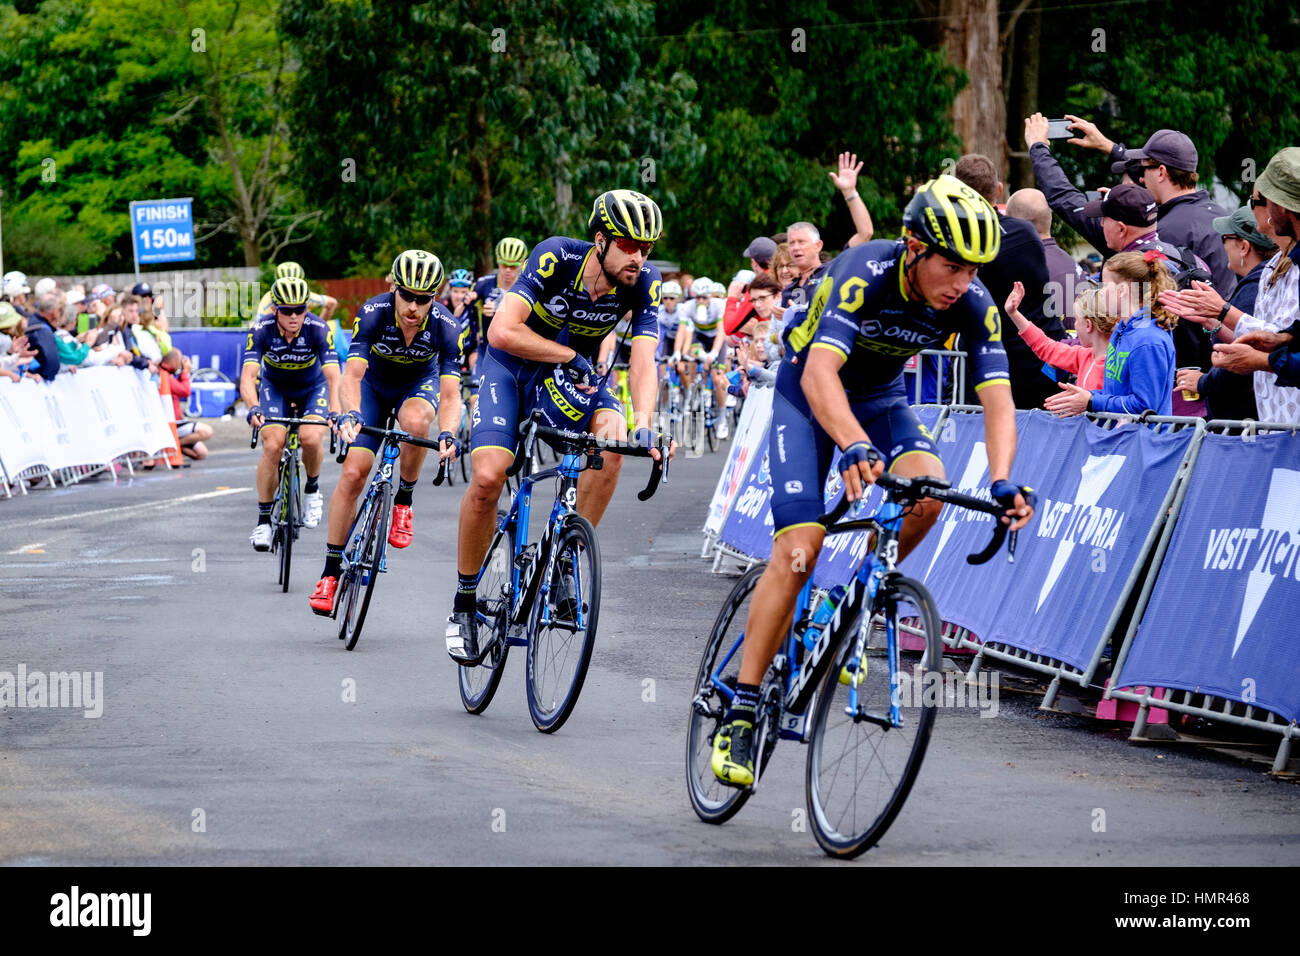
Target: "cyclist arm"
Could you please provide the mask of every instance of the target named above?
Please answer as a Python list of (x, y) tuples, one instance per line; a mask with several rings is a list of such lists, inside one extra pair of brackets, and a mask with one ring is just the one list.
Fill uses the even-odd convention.
[(247, 337), (239, 385), (240, 397), (244, 401), (246, 408), (251, 409), (259, 403), (258, 384), (262, 351), (256, 330), (250, 330)]
[(615, 348), (616, 342), (616, 333), (612, 330), (602, 341), (598, 353), (597, 362), (608, 366), (611, 362), (610, 357)]
[(359, 412), (361, 401), (361, 381), (368, 367), (366, 360), (351, 355), (339, 383), (338, 390), (339, 410), (344, 414), (354, 411)]
[(338, 363), (330, 363), (323, 366), (323, 372), (329, 392), (329, 411), (336, 413), (341, 412), (339, 394), (341, 377)]
[(682, 320), (679, 324), (676, 334), (673, 352), (676, 354), (685, 355), (691, 344), (693, 339), (693, 325), (687, 320)]
[[(445, 374), (440, 375), (440, 396), (438, 414), (439, 433), (449, 432), (455, 435), (459, 429), (462, 414), (461, 401), (461, 380), (459, 374)], [(469, 449), (463, 449), (462, 453), (467, 453)]]
[[(1009, 479), (1016, 452), (1017, 434), (1014, 403), (1009, 385), (997, 384), (982, 388), (977, 393), (984, 410), (984, 423), (991, 483)], [(1019, 517), (1010, 526), (1009, 530), (1017, 531), (1024, 527), (1032, 518), (1034, 511), (1024, 500), (1023, 495), (1017, 494), (1013, 508)]]
[(816, 420), (842, 450), (857, 442), (869, 442), (868, 436), (852, 411), (839, 372), (848, 358), (834, 348), (816, 343), (809, 351), (800, 384)]
[(331, 296), (323, 295), (323, 302), (319, 315), (322, 320), (328, 324), (337, 309), (338, 303), (337, 299)]
[(577, 355), (576, 350), (543, 337), (526, 326), (529, 310), (529, 306), (526, 300), (514, 293), (507, 293), (499, 305), (488, 328), (488, 342), (491, 346), (522, 359), (551, 364), (566, 364)]
[(651, 411), (655, 406), (657, 393), (657, 371), (654, 358), (657, 344), (656, 340), (637, 336), (632, 341), (628, 377), (629, 390), (631, 394), (635, 428), (649, 427)]

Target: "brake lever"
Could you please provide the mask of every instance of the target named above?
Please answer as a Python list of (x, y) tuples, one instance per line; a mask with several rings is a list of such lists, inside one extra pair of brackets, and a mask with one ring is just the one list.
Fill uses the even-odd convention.
[(253, 427), (251, 442), (250, 443), (250, 449), (256, 448), (261, 426)]
[(448, 468), (448, 460), (444, 458), (440, 458), (438, 472), (432, 480), (433, 485), (440, 486), (446, 479)]
[(1007, 535), (1007, 525), (1002, 524), (999, 518), (995, 518), (995, 527), (992, 539), (982, 552), (968, 555), (966, 559), (969, 564), (976, 565), (986, 563), (999, 551)]

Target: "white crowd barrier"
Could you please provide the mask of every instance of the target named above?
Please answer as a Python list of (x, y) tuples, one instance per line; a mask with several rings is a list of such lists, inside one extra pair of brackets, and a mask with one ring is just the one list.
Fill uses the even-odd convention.
[(89, 368), (45, 382), (0, 380), (0, 467), (6, 494), (20, 479), (39, 476), (62, 477), (65, 483), (107, 468), (120, 458), (130, 465), (131, 455), (152, 457), (176, 447), (157, 387), (146, 372), (128, 368)]

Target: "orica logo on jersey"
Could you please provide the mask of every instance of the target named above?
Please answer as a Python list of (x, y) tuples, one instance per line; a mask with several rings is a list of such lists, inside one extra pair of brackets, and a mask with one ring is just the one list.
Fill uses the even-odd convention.
[(880, 335), (882, 330), (882, 324), (876, 319), (869, 319), (862, 322), (860, 326), (860, 333), (865, 336), (872, 337)]
[(567, 314), (568, 308), (568, 303), (561, 295), (554, 296), (544, 304), (544, 308), (549, 312), (558, 317), (563, 317)]

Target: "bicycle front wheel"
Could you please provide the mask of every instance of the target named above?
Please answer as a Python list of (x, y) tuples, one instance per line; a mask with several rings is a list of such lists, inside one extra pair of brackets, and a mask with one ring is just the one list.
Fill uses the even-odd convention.
[(596, 633), (600, 601), (601, 563), (595, 531), (587, 520), (577, 515), (570, 515), (555, 543), (555, 558), (550, 567), (550, 578), (539, 590), (530, 612), (527, 657), (527, 696), (530, 713), (537, 729), (546, 733), (557, 731), (572, 713), (587, 673)]
[[(686, 757), (688, 792), (692, 806), (701, 820), (714, 824), (724, 823), (737, 813), (750, 796), (751, 790), (724, 785), (715, 775), (711, 766), (714, 739), (724, 720), (732, 699), (718, 687), (718, 682), (733, 692), (738, 681), (741, 659), (740, 641), (747, 621), (753, 592), (767, 565), (759, 564), (749, 570), (737, 581), (717, 617), (704, 649), (696, 679), (689, 721)], [(765, 767), (774, 745), (774, 740), (765, 746), (762, 763)]]
[[(480, 641), (491, 644), (491, 649), (481, 663), (474, 667), (458, 666), (458, 684), (462, 702), (468, 713), (477, 714), (485, 710), (490, 703), (501, 680), (509, 647), (507, 634), (513, 597), (514, 535), (513, 526), (497, 531), (480, 571), (476, 597), (476, 614)], [(498, 512), (498, 522), (506, 513)]]
[(346, 641), (346, 649), (350, 651), (355, 647), (362, 629), (383, 557), (391, 515), (392, 487), (384, 483), (378, 492), (368, 503), (368, 508), (350, 575), (350, 585), (340, 625), (340, 637)]
[(283, 501), (282, 502), (283, 512), (280, 516), (277, 529), (280, 563), (280, 581), (283, 593), (289, 590), (293, 543), (295, 538), (295, 524), (298, 519), (296, 489), (293, 482), (287, 476), (282, 486)]
[[(922, 583), (902, 577), (887, 582), (883, 597), (884, 628), (873, 626), (860, 669), (856, 712), (848, 713), (850, 685), (841, 681), (842, 666), (851, 655), (856, 633), (847, 635), (819, 687), (806, 769), (806, 790), (809, 814), (818, 843), (828, 855), (852, 859), (874, 846), (897, 817), (918, 774), (927, 746), (938, 706), (936, 688), (942, 688), (942, 648), (939, 619), (933, 598)], [(923, 635), (925, 651), (920, 659), (899, 657), (899, 722), (891, 722), (891, 677), (886, 635), (890, 630), (897, 641), (905, 625), (909, 633)]]

